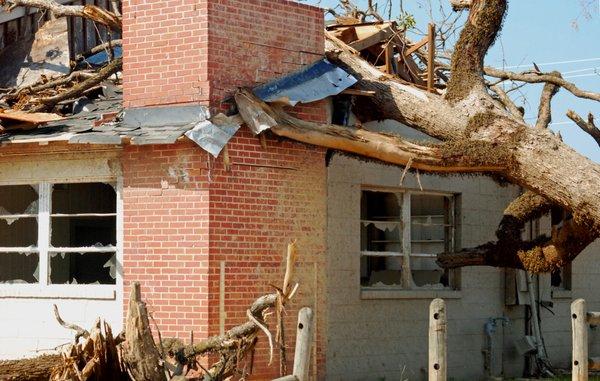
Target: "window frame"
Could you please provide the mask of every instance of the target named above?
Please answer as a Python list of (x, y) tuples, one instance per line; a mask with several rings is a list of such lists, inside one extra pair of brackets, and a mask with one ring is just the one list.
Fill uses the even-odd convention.
[[(39, 253), (39, 281), (35, 283), (0, 284), (0, 299), (5, 298), (61, 299), (80, 299), (113, 300), (117, 299), (118, 293), (123, 287), (123, 200), (122, 196), (123, 186), (122, 176), (99, 177), (95, 175), (93, 178), (71, 179), (52, 179), (52, 181), (37, 181), (33, 179), (29, 181), (7, 182), (0, 181), (0, 186), (33, 185), (38, 185), (38, 213), (37, 217), (38, 229), (37, 244), (35, 248), (29, 247), (0, 247), (0, 255), (9, 252), (24, 252)], [(52, 185), (57, 184), (77, 184), (79, 183), (108, 183), (114, 187), (116, 199), (116, 245), (111, 249), (90, 247), (82, 248), (53, 248), (50, 243), (51, 235)], [(116, 275), (115, 284), (51, 284), (48, 279), (50, 254), (64, 252), (114, 252), (116, 256)]]
[[(424, 257), (433, 258), (436, 254), (412, 253), (412, 222), (411, 203), (412, 195), (424, 195), (448, 197), (450, 201), (449, 209), (451, 222), (449, 245), (452, 251), (456, 251), (458, 242), (458, 219), (459, 213), (457, 209), (459, 194), (451, 192), (405, 189), (371, 186), (364, 186), (360, 187), (361, 196), (366, 191), (396, 194), (401, 200), (401, 212), (399, 226), (401, 230), (400, 234), (402, 238), (402, 252), (376, 251), (367, 251), (359, 250), (359, 262), (364, 257), (403, 257), (402, 266), (404, 275), (409, 273), (409, 277), (401, 277), (401, 286), (381, 288), (365, 286), (359, 283), (362, 299), (388, 299), (443, 296), (450, 298), (460, 297), (460, 277), (456, 270), (450, 270), (450, 286), (442, 289), (429, 289), (414, 285), (411, 266), (412, 258)], [(359, 220), (361, 229), (363, 223), (367, 221), (362, 219), (362, 214)], [(408, 259), (408, 272), (405, 268)]]

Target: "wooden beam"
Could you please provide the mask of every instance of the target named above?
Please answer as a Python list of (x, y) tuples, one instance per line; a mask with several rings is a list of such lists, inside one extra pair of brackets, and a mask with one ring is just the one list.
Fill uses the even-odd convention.
[(429, 35), (413, 45), (404, 52), (404, 56), (407, 57), (409, 56), (418, 50), (429, 42)]
[(349, 88), (342, 91), (341, 94), (347, 95), (351, 95), (362, 96), (372, 97), (376, 95), (376, 91), (362, 90)]
[(587, 307), (584, 299), (576, 299), (571, 305), (572, 329), (572, 339), (573, 343), (572, 354), (572, 381), (588, 381), (588, 328)]
[(357, 51), (361, 51), (370, 47), (376, 44), (383, 42), (391, 37), (394, 33), (392, 29), (389, 26), (384, 29), (382, 29), (375, 33), (369, 36), (359, 40), (353, 42), (348, 45)]
[(308, 381), (310, 376), (309, 369), (310, 368), (311, 350), (313, 338), (314, 322), (314, 315), (312, 309), (308, 307), (304, 307), (299, 312), (298, 316), (297, 331), (295, 353), (293, 375), (300, 381)]
[(435, 68), (435, 24), (430, 23), (428, 27), (428, 49), (427, 72), (427, 88), (429, 92), (435, 92), (434, 86), (435, 78), (434, 70)]

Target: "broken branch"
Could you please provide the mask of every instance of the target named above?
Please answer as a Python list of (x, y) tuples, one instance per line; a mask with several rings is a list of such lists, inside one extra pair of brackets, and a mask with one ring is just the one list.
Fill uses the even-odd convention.
[(584, 121), (579, 115), (572, 110), (568, 110), (567, 115), (571, 120), (577, 124), (582, 130), (590, 135), (597, 143), (600, 147), (600, 129), (595, 125), (593, 116), (590, 112), (588, 115), (588, 122)]
[(484, 69), (485, 74), (489, 76), (505, 80), (511, 80), (520, 82), (535, 83), (550, 83), (562, 87), (577, 97), (591, 100), (600, 101), (600, 93), (596, 93), (579, 89), (575, 84), (564, 79), (548, 73), (544, 74), (518, 73), (500, 70), (498, 69), (486, 66)]
[[(560, 89), (558, 85), (551, 83), (545, 83), (541, 96), (540, 101), (538, 112), (538, 118), (536, 124), (536, 128), (547, 128), (551, 122), (551, 103), (552, 99)], [(561, 78), (561, 74), (558, 72), (553, 72), (548, 74), (556, 77)]]
[(462, 161), (462, 156), (458, 155), (450, 161), (449, 155), (444, 155), (439, 148), (420, 145), (406, 141), (398, 136), (386, 135), (352, 127), (313, 123), (292, 117), (280, 108), (270, 106), (260, 100), (253, 94), (246, 90), (241, 90), (234, 96), (244, 122), (251, 126), (255, 123), (267, 123), (273, 132), (278, 135), (306, 143), (352, 153), (394, 164), (405, 166), (410, 162), (412, 167), (416, 169), (441, 173), (468, 173), (497, 172), (502, 170), (502, 166), (494, 165), (473, 165)]
[(56, 17), (61, 17), (72, 16), (85, 18), (106, 26), (114, 30), (120, 31), (122, 28), (121, 18), (114, 13), (94, 5), (63, 5), (53, 0), (0, 0), (0, 5), (9, 5), (9, 11), (19, 6), (36, 8), (46, 10), (50, 12)]

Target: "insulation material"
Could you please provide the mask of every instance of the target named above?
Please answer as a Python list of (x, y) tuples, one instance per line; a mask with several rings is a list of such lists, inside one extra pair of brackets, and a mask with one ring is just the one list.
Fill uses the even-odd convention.
[(357, 82), (357, 79), (342, 69), (331, 63), (326, 59), (322, 59), (284, 77), (257, 87), (253, 90), (254, 94), (265, 102), (280, 103), (293, 106), (299, 103), (308, 103), (324, 99), (330, 96), (337, 95)]

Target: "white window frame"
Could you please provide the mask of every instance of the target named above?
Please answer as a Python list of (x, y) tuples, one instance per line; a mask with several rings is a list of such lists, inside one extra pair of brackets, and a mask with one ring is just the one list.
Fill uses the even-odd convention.
[[(39, 282), (35, 283), (0, 284), (0, 298), (65, 299), (79, 299), (116, 300), (119, 292), (123, 289), (123, 200), (122, 196), (123, 186), (122, 176), (117, 177), (94, 177), (93, 179), (65, 180), (18, 182), (13, 183), (1, 182), (0, 186), (23, 185), (38, 185), (39, 208), (38, 213), (38, 232), (37, 247), (12, 247), (8, 248), (0, 247), (0, 254), (11, 252), (22, 252), (39, 253)], [(57, 214), (51, 214), (51, 192), (53, 184), (76, 184), (78, 183), (109, 183), (114, 187), (116, 195), (116, 246), (97, 248), (93, 247), (79, 248), (55, 248), (50, 245), (50, 226), (51, 216), (60, 217), (65, 215)], [(51, 253), (60, 252), (109, 252), (113, 250), (116, 254), (116, 279), (114, 285), (82, 284), (48, 284), (48, 275), (49, 257)], [(99, 216), (99, 214), (90, 214), (90, 216)], [(112, 213), (104, 215), (115, 215)]]
[[(402, 284), (397, 287), (387, 287), (383, 289), (375, 287), (361, 286), (362, 293), (377, 292), (393, 292), (397, 291), (406, 292), (431, 293), (432, 290), (416, 286), (412, 278), (411, 263), (411, 258), (423, 257), (424, 258), (435, 258), (438, 254), (418, 253), (412, 253), (412, 234), (411, 230), (413, 217), (411, 214), (411, 195), (427, 195), (448, 197), (450, 201), (449, 209), (451, 218), (450, 245), (452, 251), (456, 251), (456, 237), (457, 229), (456, 206), (456, 194), (448, 192), (428, 191), (372, 187), (361, 187), (361, 194), (365, 191), (388, 193), (392, 193), (397, 195), (402, 198), (401, 213), (401, 219), (397, 223), (401, 229), (402, 241), (402, 252), (376, 251), (360, 251), (360, 258), (365, 257), (402, 257), (402, 271), (403, 275), (401, 279)], [(450, 293), (455, 292), (460, 288), (460, 284), (452, 284), (457, 282), (451, 279), (449, 288), (440, 289), (434, 291), (445, 293)], [(370, 221), (360, 218), (361, 229), (363, 224)], [(410, 224), (405, 222), (410, 220)], [(459, 278), (454, 275), (453, 278)]]

